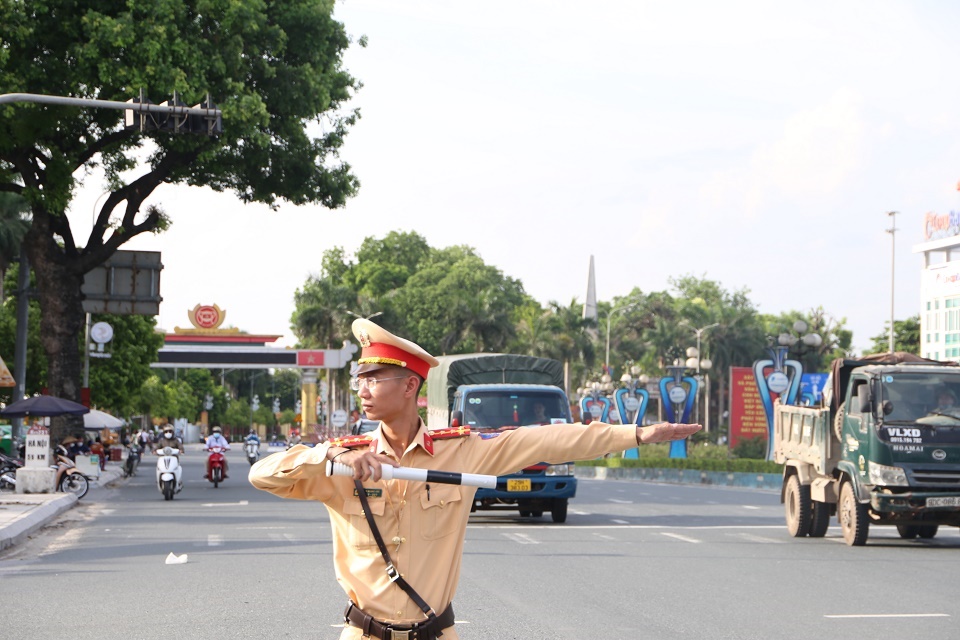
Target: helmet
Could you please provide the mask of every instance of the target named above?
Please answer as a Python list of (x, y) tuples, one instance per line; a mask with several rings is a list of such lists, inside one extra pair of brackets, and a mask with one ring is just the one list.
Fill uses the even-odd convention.
[(220, 426), (214, 426), (212, 430), (215, 433), (222, 433), (222, 430)]

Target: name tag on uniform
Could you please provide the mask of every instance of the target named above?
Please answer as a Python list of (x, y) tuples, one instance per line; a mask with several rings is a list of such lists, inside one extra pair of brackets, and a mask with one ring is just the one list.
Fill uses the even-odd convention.
[[(383, 492), (382, 489), (370, 488), (364, 488), (367, 497), (374, 497), (378, 498), (382, 497)], [(354, 497), (360, 497), (356, 488), (353, 493)]]

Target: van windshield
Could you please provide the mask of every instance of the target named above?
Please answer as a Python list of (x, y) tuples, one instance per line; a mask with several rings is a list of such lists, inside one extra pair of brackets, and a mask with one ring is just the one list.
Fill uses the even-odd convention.
[(916, 423), (946, 426), (960, 426), (960, 373), (949, 374), (923, 373), (916, 373), (881, 374), (882, 399), (889, 402), (885, 410), (890, 412), (884, 418), (885, 423)]
[(523, 426), (570, 422), (569, 408), (562, 394), (545, 391), (513, 391), (492, 390), (488, 391), (471, 391), (465, 400), (463, 424), (477, 430), (509, 428)]

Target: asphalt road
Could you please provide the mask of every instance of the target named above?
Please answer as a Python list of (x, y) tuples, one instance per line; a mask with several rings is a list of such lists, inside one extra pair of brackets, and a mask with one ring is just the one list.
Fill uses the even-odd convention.
[[(736, 639), (863, 637), (922, 637), (928, 640), (951, 640), (960, 634), (960, 588), (953, 569), (960, 563), (960, 535), (956, 529), (943, 530), (931, 541), (902, 541), (893, 529), (875, 527), (866, 548), (847, 548), (835, 523), (824, 539), (794, 540), (787, 535), (776, 492), (699, 486), (583, 480), (564, 525), (505, 514), (478, 513), (471, 516), (456, 607), (459, 633), (462, 640), (528, 638), (571, 639), (597, 638)], [(153, 468), (146, 459), (139, 475), (85, 500), (37, 537), (0, 555), (0, 638), (62, 638), (65, 626), (77, 640), (111, 638), (337, 638), (344, 596), (332, 573), (329, 523), (319, 503), (282, 500), (252, 488), (246, 481), (247, 464), (238, 449), (230, 454), (231, 477), (217, 489), (202, 478), (203, 455), (192, 451), (185, 456), (186, 487), (172, 502), (165, 502), (154, 485)], [(185, 564), (165, 565), (169, 553), (188, 556)]]

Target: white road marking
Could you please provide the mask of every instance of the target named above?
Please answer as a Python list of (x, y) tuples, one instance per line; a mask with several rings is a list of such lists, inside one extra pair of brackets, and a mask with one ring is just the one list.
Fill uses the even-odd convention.
[(609, 541), (614, 541), (617, 539), (614, 537), (603, 534), (597, 533), (592, 534), (597, 538)]
[(205, 507), (230, 506), (246, 506), (250, 503), (246, 500), (242, 500), (238, 502), (228, 503), (203, 503), (202, 506)]
[(764, 543), (769, 543), (782, 544), (786, 542), (783, 540), (775, 539), (766, 537), (753, 535), (748, 533), (740, 533), (735, 535), (742, 538), (753, 542)]
[(661, 532), (661, 535), (677, 539), (685, 542), (692, 543), (700, 543), (700, 540), (679, 534), (668, 532)]
[(745, 509), (754, 510), (759, 510), (761, 507), (756, 506), (752, 505), (743, 505), (744, 510)]
[(618, 524), (622, 524), (624, 525), (629, 524), (628, 521), (623, 520), (619, 519), (611, 519), (611, 521)]
[(917, 614), (825, 614), (824, 618), (841, 619), (848, 618), (852, 619), (873, 618), (910, 618), (933, 617), (950, 617), (950, 614), (942, 613), (921, 613)]
[(502, 534), (506, 537), (520, 544), (539, 544), (539, 541), (535, 540), (526, 534), (518, 533), (509, 533), (507, 534)]
[(614, 503), (621, 504), (633, 504), (633, 501), (629, 500), (624, 500), (612, 498), (608, 498), (607, 500)]
[(268, 536), (271, 540), (279, 542), (286, 542), (295, 543), (299, 541), (293, 534), (289, 533), (269, 533)]
[(569, 514), (575, 515), (579, 515), (583, 516), (587, 515), (591, 515), (591, 512), (579, 511), (575, 510), (571, 510), (570, 509)]
[(223, 546), (223, 536), (215, 534), (211, 534), (207, 536), (207, 545), (212, 547), (217, 546)]

